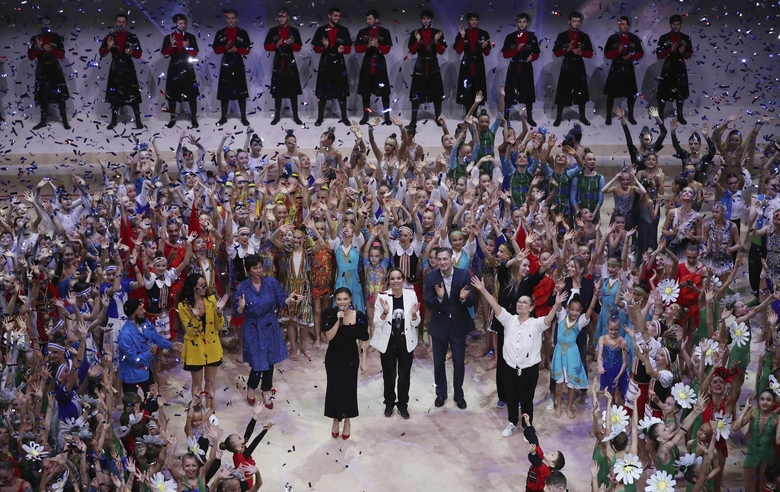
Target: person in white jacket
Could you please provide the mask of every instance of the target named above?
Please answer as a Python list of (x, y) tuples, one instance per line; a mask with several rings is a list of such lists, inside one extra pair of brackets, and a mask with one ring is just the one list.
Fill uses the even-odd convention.
[[(384, 390), (385, 417), (392, 417), (395, 406), (403, 419), (409, 419), (408, 406), (411, 368), (413, 360), (413, 352), (418, 342), (417, 327), (421, 321), (419, 301), (414, 290), (404, 288), (405, 276), (400, 268), (391, 268), (388, 273), (388, 282), (390, 289), (379, 293), (375, 302), (374, 317), (374, 332), (370, 344), (379, 351), (383, 374)], [(398, 391), (397, 399), (395, 389), (397, 376)]]

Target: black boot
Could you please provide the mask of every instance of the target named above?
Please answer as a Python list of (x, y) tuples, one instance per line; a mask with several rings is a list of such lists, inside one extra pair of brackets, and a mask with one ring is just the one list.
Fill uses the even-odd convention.
[(368, 123), (370, 116), (370, 97), (363, 96), (362, 100), (363, 110), (363, 117), (358, 124), (363, 125)]
[(612, 123), (612, 118), (614, 103), (614, 99), (611, 95), (607, 97), (606, 106), (606, 113), (605, 124), (607, 125), (611, 125)]
[(107, 130), (112, 130), (117, 126), (118, 122), (118, 109), (112, 109), (111, 114), (111, 121), (109, 125), (107, 126)]
[(318, 116), (316, 121), (315, 122), (315, 126), (320, 127), (323, 123), (325, 106), (327, 101), (323, 99), (318, 101)]
[(140, 130), (144, 129), (144, 126), (142, 121), (141, 118), (140, 108), (138, 104), (132, 105), (134, 114), (135, 117), (136, 129)]
[(411, 126), (416, 127), (418, 113), (419, 111), (420, 102), (418, 101), (413, 101), (412, 103), (411, 120), (409, 124)]
[(682, 102), (677, 102), (677, 113), (676, 117), (678, 122), (683, 125), (687, 125), (687, 122), (684, 117), (683, 104)]
[(169, 123), (167, 124), (166, 125), (167, 128), (173, 128), (176, 124), (176, 117), (172, 115), (171, 116)]
[(662, 120), (664, 119), (665, 107), (665, 101), (661, 100), (659, 100), (657, 108), (660, 119)]
[(241, 119), (240, 120), (241, 124), (245, 126), (250, 126), (250, 122), (248, 120), (246, 116), (246, 100), (243, 100), (243, 99), (238, 101), (240, 112)]
[(586, 126), (590, 126), (590, 121), (586, 118), (585, 113), (585, 104), (580, 104), (579, 107), (579, 119), (582, 124)]
[(341, 113), (341, 118), (339, 121), (348, 127), (350, 127), (351, 123), (348, 118), (347, 107), (346, 99), (340, 99), (339, 101), (339, 105)]
[(219, 126), (221, 126), (227, 123), (228, 118), (227, 118), (229, 103), (229, 101), (225, 100), (221, 102), (221, 117), (216, 124)]
[(634, 118), (634, 109), (635, 99), (631, 97), (627, 97), (628, 115), (628, 120), (631, 125), (637, 125), (637, 123), (635, 119)]
[(556, 118), (553, 124), (554, 127), (559, 127), (561, 123), (563, 111), (563, 108), (560, 104), (557, 109), (557, 113)]
[(391, 110), (390, 107), (390, 100), (389, 96), (382, 96), (383, 111), (384, 119), (384, 125), (392, 125), (390, 117)]
[(370, 115), (369, 111), (368, 111), (364, 109), (363, 116), (359, 123), (360, 125), (364, 125), (368, 123), (369, 119), (369, 115)]
[(290, 98), (290, 102), (293, 116), (293, 120), (297, 125), (301, 125), (303, 124), (299, 117), (298, 112), (297, 100), (297, 96), (294, 96)]
[(67, 112), (64, 103), (59, 106), (59, 109), (62, 122), (63, 128), (66, 130), (70, 130), (71, 128), (67, 118)]
[(537, 124), (534, 120), (532, 115), (533, 111), (532, 105), (527, 103), (526, 108), (526, 120), (529, 126), (531, 127), (535, 127), (538, 125)]
[(47, 111), (41, 109), (41, 119), (39, 123), (33, 127), (33, 130), (38, 130), (47, 126)]
[(271, 125), (275, 125), (279, 123), (281, 115), (282, 105), (282, 97), (278, 97), (274, 99), (275, 111), (274, 116), (271, 122)]
[(169, 123), (165, 126), (168, 128), (173, 128), (176, 124), (176, 103), (175, 101), (171, 101), (169, 105), (169, 109), (170, 119)]
[(194, 129), (198, 128), (199, 124), (197, 118), (197, 100), (193, 101), (195, 102), (190, 102), (191, 122), (191, 128)]

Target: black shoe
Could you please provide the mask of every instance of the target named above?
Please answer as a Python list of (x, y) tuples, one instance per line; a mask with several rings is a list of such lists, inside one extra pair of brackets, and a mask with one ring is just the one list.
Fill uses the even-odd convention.
[(687, 121), (685, 120), (683, 116), (678, 113), (677, 118), (678, 123), (679, 123), (683, 125), (687, 125)]
[(321, 126), (323, 124), (323, 120), (322, 118), (318, 118), (315, 122), (314, 125), (317, 127)]
[(435, 402), (435, 407), (439, 408), (443, 406), (445, 402), (446, 398), (447, 397), (436, 397)]
[(338, 121), (341, 123), (342, 123), (348, 127), (352, 126), (351, 125), (351, 123), (347, 118), (343, 118)]
[(363, 117), (360, 121), (359, 124), (361, 125), (365, 125), (368, 123), (369, 119), (369, 114), (368, 112), (364, 112), (364, 116)]
[(199, 124), (197, 120), (198, 119), (192, 119), (191, 126), (192, 129), (196, 129), (199, 128)]
[(405, 420), (409, 420), (410, 419), (410, 415), (408, 411), (408, 409), (404, 408), (403, 409), (399, 408), (398, 411), (401, 418)]
[(271, 122), (271, 125), (275, 125), (279, 123), (280, 119), (279, 115), (277, 114), (275, 114), (274, 117)]
[(223, 115), (218, 121), (216, 124), (219, 126), (221, 126), (227, 123), (227, 117)]
[(63, 127), (65, 130), (69, 130), (71, 129), (71, 125), (67, 122), (69, 121), (64, 120), (62, 123)]
[(384, 416), (388, 418), (391, 418), (393, 415), (394, 411), (394, 407), (390, 406), (387, 406), (384, 411)]
[(605, 124), (609, 126), (612, 124), (612, 119), (611, 117), (607, 117), (605, 121)]
[(250, 123), (245, 117), (240, 120), (240, 121), (242, 125), (246, 126), (250, 126)]
[(434, 122), (438, 127), (442, 127), (442, 123), (439, 119), (439, 116), (441, 116), (441, 115), (437, 115), (435, 119), (434, 118)]
[(141, 130), (145, 129), (144, 125), (140, 119), (141, 118), (136, 118), (136, 129)]
[(586, 126), (590, 126), (590, 122), (589, 121), (584, 115), (580, 115), (579, 121), (584, 125)]
[(633, 116), (634, 115), (629, 115), (628, 118), (629, 123), (632, 125), (637, 125), (637, 123)]
[(465, 399), (460, 399), (460, 400), (456, 402), (459, 409), (464, 410), (467, 408), (467, 404)]
[(175, 118), (171, 118), (171, 119), (167, 125), (166, 123), (166, 127), (169, 128), (173, 128), (176, 124), (176, 120)]
[(297, 115), (294, 115), (293, 118), (294, 123), (296, 123), (298, 125), (303, 125), (302, 121), (300, 119)]
[(116, 122), (112, 122), (107, 126), (107, 130), (113, 130), (117, 125), (117, 123)]
[(392, 122), (389, 116), (386, 115), (384, 120), (383, 125), (389, 126), (392, 125)]
[(532, 127), (536, 127), (537, 125), (537, 123), (530, 117), (529, 116), (526, 120), (529, 126)]
[(45, 120), (43, 120), (33, 127), (33, 130), (38, 130), (47, 126), (47, 121)]
[(561, 123), (561, 121), (560, 119), (556, 119), (553, 124), (554, 127), (559, 127)]

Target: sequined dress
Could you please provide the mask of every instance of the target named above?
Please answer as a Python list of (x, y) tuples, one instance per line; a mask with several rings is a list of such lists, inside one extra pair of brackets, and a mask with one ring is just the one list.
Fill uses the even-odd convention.
[(702, 261), (713, 274), (717, 276), (723, 275), (731, 271), (734, 265), (731, 255), (728, 251), (731, 234), (730, 230), (731, 222), (727, 221), (723, 226), (717, 226), (713, 220), (710, 224), (709, 233), (707, 238), (708, 250)]

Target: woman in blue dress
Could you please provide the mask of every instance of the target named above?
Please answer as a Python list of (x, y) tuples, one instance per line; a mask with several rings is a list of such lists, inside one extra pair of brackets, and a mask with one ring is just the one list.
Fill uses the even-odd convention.
[(567, 416), (571, 419), (576, 418), (572, 407), (574, 400), (575, 391), (589, 388), (587, 371), (581, 359), (577, 344), (577, 337), (581, 330), (586, 329), (592, 316), (598, 295), (592, 295), (592, 298), (586, 312), (578, 294), (574, 295), (569, 301), (567, 310), (558, 311), (557, 337), (552, 359), (551, 370), (551, 377), (556, 382), (555, 391), (556, 404), (554, 418), (560, 418), (562, 411), (562, 392), (564, 384), (568, 387), (568, 397)]
[(352, 294), (352, 304), (355, 311), (365, 312), (363, 290), (360, 281), (358, 268), (360, 263), (360, 251), (365, 242), (365, 238), (361, 235), (355, 236), (354, 227), (351, 223), (346, 223), (342, 229), (342, 238), (337, 237), (338, 226), (334, 224), (331, 228), (330, 248), (334, 251), (337, 267), (337, 273), (334, 291), (342, 287), (348, 288)]
[(243, 258), (249, 277), (237, 286), (234, 299), (234, 306), (238, 306), (235, 314), (244, 315), (245, 319), (242, 329), (242, 345), (243, 360), (250, 365), (251, 371), (247, 385), (247, 403), (253, 406), (255, 402), (255, 392), (262, 378), (261, 390), (264, 404), (268, 409), (272, 409), (271, 392), (273, 385), (273, 377), (274, 365), (287, 358), (287, 349), (277, 317), (276, 310), (292, 303), (303, 301), (303, 296), (299, 293), (292, 293), (288, 298), (285, 291), (275, 278), (265, 276), (262, 260), (259, 256), (252, 254)]

